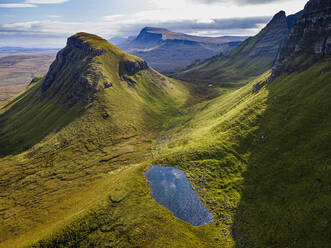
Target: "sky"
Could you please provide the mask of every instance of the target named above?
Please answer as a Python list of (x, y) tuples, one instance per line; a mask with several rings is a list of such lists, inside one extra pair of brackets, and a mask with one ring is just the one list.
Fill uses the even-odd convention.
[(107, 39), (118, 37), (136, 36), (142, 28), (146, 26), (167, 28), (173, 31), (182, 32), (195, 35), (210, 36), (222, 36), (226, 35), (245, 36), (255, 35), (277, 12), (284, 10), (288, 15), (293, 14), (303, 9), (307, 0), (0, 0), (0, 47), (9, 46), (44, 48), (58, 48), (65, 47), (66, 38), (78, 32), (87, 32), (97, 34)]

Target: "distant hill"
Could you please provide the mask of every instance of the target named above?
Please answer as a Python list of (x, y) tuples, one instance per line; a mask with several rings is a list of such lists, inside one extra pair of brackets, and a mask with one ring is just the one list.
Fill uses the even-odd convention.
[(143, 58), (154, 68), (159, 71), (170, 71), (180, 67), (187, 66), (196, 60), (208, 58), (218, 54), (227, 52), (238, 46), (246, 37), (237, 36), (211, 37), (203, 37), (174, 32), (161, 28), (145, 27), (147, 28), (142, 29), (138, 36), (134, 39), (130, 39), (118, 45), (121, 49), (127, 52)]
[(227, 86), (236, 82), (240, 84), (246, 83), (241, 81), (249, 76), (251, 77), (259, 75), (272, 67), (276, 59), (282, 45), (288, 38), (290, 32), (294, 24), (302, 14), (302, 12), (286, 17), (285, 12), (281, 11), (275, 15), (265, 28), (260, 31), (256, 36), (246, 39), (240, 46), (228, 53), (217, 56), (201, 61), (194, 63), (180, 71), (170, 74), (172, 76), (179, 79), (190, 81), (209, 83), (218, 83)]
[(0, 57), (12, 55), (47, 55), (54, 56), (59, 50), (60, 49), (52, 48), (33, 48), (15, 47), (11, 47), (8, 46), (4, 47), (0, 47)]

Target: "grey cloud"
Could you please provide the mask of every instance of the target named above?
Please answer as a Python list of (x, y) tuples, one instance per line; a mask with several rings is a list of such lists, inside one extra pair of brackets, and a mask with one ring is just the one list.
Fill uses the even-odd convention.
[(194, 20), (188, 20), (167, 22), (155, 23), (154, 24), (148, 23), (140, 24), (136, 25), (124, 26), (121, 29), (121, 35), (125, 36), (126, 35), (131, 35), (140, 31), (143, 27), (148, 26), (155, 26), (168, 29), (173, 31), (182, 32), (187, 32), (189, 33), (203, 31), (227, 31), (231, 32), (231, 30), (239, 30), (256, 29), (265, 24), (273, 17), (248, 17), (246, 18), (240, 18), (218, 19), (214, 19), (209, 23), (201, 23)]
[[(272, 17), (249, 17), (247, 18), (213, 19), (211, 22), (206, 23), (202, 23), (195, 20), (189, 20), (165, 22), (151, 23), (127, 24), (121, 24), (119, 28), (114, 32), (110, 32), (106, 22), (104, 27), (98, 30), (103, 33), (95, 33), (106, 38), (113, 36), (121, 36), (125, 37), (135, 35), (145, 26), (153, 26), (166, 28), (173, 31), (188, 33), (202, 33), (205, 35), (231, 35), (235, 34), (243, 35), (252, 34), (259, 29), (261, 25), (266, 24)], [(44, 31), (42, 23), (33, 23), (27, 27), (23, 26), (13, 26), (11, 27), (0, 25), (0, 46), (12, 46), (49, 47), (62, 47), (65, 43), (67, 37), (74, 33), (82, 31), (89, 32), (97, 32), (87, 28), (75, 27), (65, 32), (59, 32), (57, 33)]]
[(193, 0), (191, 1), (197, 2), (209, 4), (216, 3), (228, 3), (243, 4), (247, 5), (262, 4), (266, 4), (274, 2), (278, 2), (291, 1), (289, 0)]

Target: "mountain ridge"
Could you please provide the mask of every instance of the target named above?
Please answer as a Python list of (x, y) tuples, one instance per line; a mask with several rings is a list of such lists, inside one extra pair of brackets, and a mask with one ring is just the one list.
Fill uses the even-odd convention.
[(182, 67), (187, 65), (198, 59), (204, 59), (213, 56), (222, 52), (223, 53), (231, 50), (239, 45), (241, 41), (241, 37), (205, 37), (189, 35), (188, 34), (174, 32), (164, 28), (144, 27), (135, 39), (131, 39), (118, 45), (120, 48), (127, 52), (135, 55), (144, 59), (155, 69), (162, 72), (174, 70), (178, 67)]
[(255, 36), (247, 39), (236, 48), (226, 54), (224, 54), (189, 65), (188, 67), (173, 73), (169, 74), (174, 77), (182, 80), (218, 84), (229, 85), (229, 81), (233, 86), (237, 85), (232, 83), (237, 81), (238, 86), (246, 83), (241, 81), (247, 76), (256, 76), (271, 68), (277, 58), (277, 56), (283, 43), (288, 37), (290, 33), (289, 27), (293, 27), (293, 23), (300, 17), (300, 12), (294, 15), (287, 17), (284, 11), (281, 11), (274, 15), (270, 22)]

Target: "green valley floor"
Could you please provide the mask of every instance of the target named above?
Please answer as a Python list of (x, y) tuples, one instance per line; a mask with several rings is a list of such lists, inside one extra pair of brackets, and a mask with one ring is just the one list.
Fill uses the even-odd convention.
[[(95, 107), (87, 107), (82, 113), (79, 105), (72, 110), (73, 119), (64, 119), (61, 124), (37, 137), (32, 137), (33, 143), (26, 144), (22, 141), (20, 150), (16, 152), (10, 147), (6, 151), (7, 155), (0, 158), (1, 169), (0, 200), (0, 247), (198, 247), (328, 247), (331, 235), (330, 220), (331, 212), (329, 204), (331, 200), (329, 180), (331, 176), (330, 148), (331, 132), (331, 113), (329, 109), (331, 96), (330, 71), (331, 59), (324, 59), (304, 71), (281, 76), (268, 84), (269, 71), (249, 81), (247, 85), (239, 89), (221, 89), (218, 97), (203, 101), (189, 85), (161, 76), (157, 72), (150, 71), (133, 76), (135, 80), (142, 83), (136, 93), (120, 87), (117, 93), (103, 93)], [(215, 223), (198, 227), (194, 227), (173, 216), (171, 212), (157, 203), (151, 196), (144, 172), (153, 164), (173, 166), (184, 170), (207, 207), (215, 216)], [(38, 87), (37, 83), (15, 99), (17, 105), (2, 103), (2, 114), (9, 109), (15, 113), (12, 121), (25, 138), (27, 130), (20, 129), (18, 116), (22, 115), (26, 96), (33, 97)], [(116, 117), (118, 126), (128, 118), (120, 115), (127, 109), (118, 102), (124, 98), (130, 109), (132, 123), (123, 123), (126, 129), (109, 128), (105, 119), (114, 117), (116, 110), (121, 110)], [(166, 83), (155, 91), (149, 87), (151, 81), (159, 81)], [(260, 82), (265, 85), (257, 92), (253, 92), (253, 85)], [(63, 113), (53, 104), (54, 118)], [(161, 104), (156, 104), (155, 94), (162, 99)], [(137, 99), (137, 104), (131, 104), (131, 99)], [(145, 110), (153, 106), (151, 113)], [(142, 127), (149, 122), (148, 128)]]

